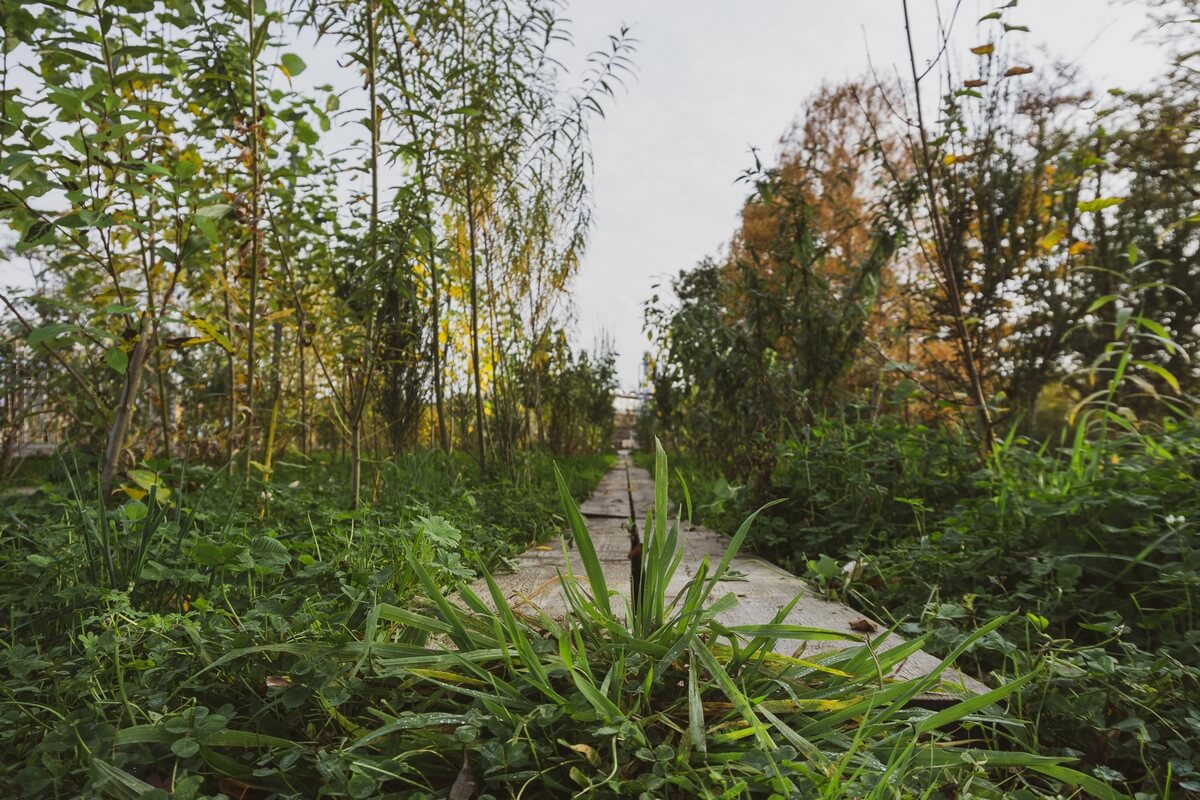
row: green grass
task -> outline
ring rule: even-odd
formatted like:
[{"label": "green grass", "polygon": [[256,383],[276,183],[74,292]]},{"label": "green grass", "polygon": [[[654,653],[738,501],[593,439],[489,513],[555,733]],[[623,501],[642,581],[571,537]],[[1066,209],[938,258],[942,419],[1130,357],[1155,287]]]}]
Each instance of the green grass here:
[{"label": "green grass", "polygon": [[[178,556],[163,555],[155,535],[135,590],[108,590],[88,580],[78,515],[89,507],[41,502],[41,535],[5,536],[4,591],[11,614],[3,654],[3,770],[0,781],[26,796],[182,797],[471,797],[806,797],[1051,796],[1080,787],[1099,796],[1119,796],[1064,757],[1030,753],[1026,725],[997,705],[1039,677],[1035,671],[934,713],[909,701],[939,684],[939,672],[912,682],[881,678],[925,640],[889,648],[855,635],[785,625],[786,610],[759,625],[727,627],[716,616],[737,601],[720,584],[734,552],[751,534],[755,519],[745,520],[723,560],[706,566],[677,598],[665,592],[679,558],[679,520],[668,515],[666,455],[658,452],[656,502],[645,529],[642,596],[637,608],[603,588],[603,573],[573,498],[610,463],[598,458],[561,465],[550,488],[541,466],[531,466],[532,484],[507,486],[508,501],[493,496],[501,486],[408,464],[383,485],[410,498],[407,517],[385,526],[383,510],[315,515],[323,470],[309,476],[316,489],[268,497],[273,516],[259,517],[263,499],[197,513]],[[567,521],[589,581],[565,571],[561,579],[572,612],[564,620],[515,613],[484,567],[488,549],[525,538],[523,506],[533,494],[554,525]],[[808,661],[773,653],[776,639],[843,639],[847,647]],[[959,642],[950,660],[977,646],[1007,621],[1000,617]],[[484,507],[506,507],[518,527],[499,531],[477,516]],[[50,597],[71,608],[31,623]],[[489,590],[476,595],[463,584],[481,574]],[[41,568],[42,585],[28,585],[30,563]],[[489,529],[491,548],[472,546]]]},{"label": "green grass", "polygon": [[[982,465],[974,445],[948,432],[885,419],[877,423],[819,419],[809,429],[781,444],[767,494],[786,500],[762,515],[747,545],[808,579],[823,592],[897,625],[904,635],[924,637],[934,654],[948,654],[986,623],[1002,617],[1008,620],[964,654],[959,667],[995,685],[1034,674],[1012,697],[1016,714],[1028,721],[1026,732],[1040,753],[1078,757],[1083,770],[1117,789],[1150,797],[1191,796],[1200,787],[1200,640],[1196,635],[1200,564],[1196,522],[1200,516],[1200,423],[1184,418],[1132,431],[1115,427],[1103,436],[1071,437],[1044,445],[1013,435]],[[698,470],[694,489],[699,516],[718,529],[732,530],[751,505],[747,489]]]},{"label": "green grass", "polygon": [[[480,563],[493,564],[558,531],[564,523],[549,455],[523,454],[512,479],[480,475],[468,458],[418,454],[374,466],[369,483],[376,502],[357,512],[347,512],[345,465],[317,462],[282,464],[270,485],[194,466],[151,464],[155,494],[105,507],[96,502],[88,473],[68,454],[34,496],[11,500],[0,513],[0,748],[0,786],[5,796],[72,797],[83,791],[123,797],[120,787],[91,790],[126,773],[155,785],[175,781],[177,797],[216,796],[218,775],[237,781],[254,775],[248,751],[192,750],[195,744],[244,741],[249,734],[310,742],[309,768],[345,719],[365,713],[368,695],[364,669],[344,662],[384,606],[407,607],[424,591],[413,565],[417,563],[441,586],[473,578]],[[571,493],[583,497],[613,462],[608,454],[568,458],[562,465]]]}]

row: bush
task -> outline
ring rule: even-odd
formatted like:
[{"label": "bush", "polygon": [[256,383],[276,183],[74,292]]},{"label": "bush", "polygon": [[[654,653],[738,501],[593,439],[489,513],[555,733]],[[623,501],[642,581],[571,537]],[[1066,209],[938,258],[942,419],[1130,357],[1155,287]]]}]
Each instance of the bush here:
[{"label": "bush", "polygon": [[[1200,571],[1200,423],[1166,420],[1160,433],[1131,432],[1049,446],[1014,437],[982,465],[975,447],[953,433],[891,421],[876,423],[820,419],[780,446],[768,493],[786,500],[765,514],[749,542],[761,554],[811,578],[822,590],[881,616],[894,615],[908,634],[929,634],[933,652],[946,653],[984,622],[1016,611],[1017,616],[973,647],[961,662],[977,675],[999,681],[1037,669],[1039,678],[1021,690],[1021,711],[1045,751],[1082,756],[1100,778],[1156,795],[1167,793],[1168,774],[1176,791],[1200,791],[1200,653],[1196,603]],[[708,521],[725,530],[749,505],[744,491],[709,477],[695,492]]]}]

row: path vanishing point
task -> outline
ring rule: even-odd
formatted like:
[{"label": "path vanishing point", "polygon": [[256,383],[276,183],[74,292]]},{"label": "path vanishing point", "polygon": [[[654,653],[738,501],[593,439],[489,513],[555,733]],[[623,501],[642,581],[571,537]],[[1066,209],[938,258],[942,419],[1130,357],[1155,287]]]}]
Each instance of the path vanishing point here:
[{"label": "path vanishing point", "polygon": [[[800,594],[800,599],[785,619],[785,624],[814,627],[848,633],[885,632],[886,626],[843,604],[822,598],[806,581],[750,553],[737,553],[730,566],[729,576],[710,597],[710,604],[729,592],[735,593],[738,605],[716,617],[728,626],[771,623],[780,608]],[[628,451],[621,451],[616,466],[605,475],[595,491],[580,507],[603,568],[609,589],[629,598],[630,586],[630,537],[626,522],[633,516],[640,528],[654,503],[654,480],[648,471],[633,465]],[[559,620],[566,614],[567,602],[559,584],[559,572],[564,566],[563,549],[558,541],[530,548],[515,559],[515,571],[494,576],[516,614],[536,615],[539,611]],[[695,576],[705,556],[713,566],[721,560],[730,542],[726,536],[683,520],[679,528],[683,559],[668,589],[668,599],[675,596]],[[942,674],[940,683],[924,697],[930,701],[952,701],[988,690],[981,682],[950,668]],[[785,655],[798,655],[811,660],[824,652],[862,644],[842,641],[802,641],[779,639],[775,651]],[[890,677],[905,680],[923,677],[940,665],[940,659],[919,650],[900,663]],[[583,587],[589,586],[577,550],[568,549],[572,570]],[[905,641],[893,632],[876,647],[889,648]],[[487,594],[486,586],[479,584],[476,593]]]}]

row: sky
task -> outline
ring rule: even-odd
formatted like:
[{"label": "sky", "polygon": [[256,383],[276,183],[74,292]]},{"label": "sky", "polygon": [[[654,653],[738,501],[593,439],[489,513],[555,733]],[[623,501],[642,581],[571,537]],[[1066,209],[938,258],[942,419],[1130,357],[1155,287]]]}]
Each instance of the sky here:
[{"label": "sky", "polygon": [[[566,0],[575,47],[559,57],[577,71],[588,51],[607,46],[607,37],[627,24],[637,41],[636,72],[592,129],[594,228],[574,289],[574,339],[587,348],[607,338],[618,351],[618,374],[623,389],[638,389],[647,341],[642,329],[643,305],[656,291],[666,292],[670,277],[708,255],[718,255],[735,230],[748,187],[736,180],[752,164],[751,147],[770,160],[777,153],[778,143],[809,97],[823,84],[864,77],[871,66],[886,77],[907,66],[901,0]],[[1085,80],[1098,89],[1139,87],[1165,68],[1167,54],[1140,35],[1149,27],[1145,0],[1021,0],[1005,19],[1029,27],[1031,33],[1010,35],[1034,65],[1057,60],[1078,65]],[[986,41],[991,28],[976,23],[1002,0],[910,0],[917,53],[922,59],[937,52],[936,12],[939,2],[945,16],[960,3],[949,55],[961,61],[968,48]],[[288,48],[303,53],[310,67],[296,82],[301,90],[329,81],[353,92],[358,89],[353,71],[338,67],[336,48],[331,44],[294,43]],[[0,262],[0,285],[29,286],[27,264]],[[353,134],[335,127],[333,146],[348,145]],[[1019,80],[1038,80],[1036,72]]]},{"label": "sky", "polygon": [[[605,37],[627,23],[638,43],[634,58],[638,72],[593,128],[595,224],[576,284],[576,340],[587,347],[607,334],[619,352],[619,375],[623,389],[637,388],[647,341],[642,331],[642,305],[659,284],[708,255],[717,255],[735,231],[748,187],[735,179],[753,163],[750,150],[757,146],[766,157],[776,154],[779,138],[797,117],[804,100],[826,82],[850,80],[868,73],[870,63],[883,76],[907,65],[901,0],[571,0],[567,9],[578,53],[604,46]],[[1030,28],[1029,34],[1018,34],[1033,64],[1063,61],[1079,66],[1083,78],[1100,90],[1141,86],[1166,67],[1166,54],[1138,35],[1150,25],[1143,2],[1113,3],[1102,0],[1022,0],[1007,19]],[[988,29],[976,21],[1003,3],[963,0],[950,53],[957,57],[986,40]],[[917,56],[930,57],[937,49],[935,0],[911,0]],[[955,2],[941,0],[942,10],[948,14]]]}]

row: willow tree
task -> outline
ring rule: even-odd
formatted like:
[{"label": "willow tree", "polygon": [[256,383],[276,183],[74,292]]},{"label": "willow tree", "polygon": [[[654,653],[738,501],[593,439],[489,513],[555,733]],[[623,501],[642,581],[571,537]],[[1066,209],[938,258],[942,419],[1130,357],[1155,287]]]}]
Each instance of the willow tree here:
[{"label": "willow tree", "polygon": [[[81,443],[99,452],[102,491],[109,495],[124,467],[179,458],[243,465],[248,478],[269,480],[280,452],[295,442],[349,449],[352,504],[362,496],[365,439],[383,429],[397,450],[413,443],[430,393],[438,445],[452,448],[447,405],[472,406],[468,428],[482,460],[498,391],[515,406],[520,389],[500,386],[496,375],[520,376],[562,303],[587,228],[587,117],[598,113],[613,73],[602,64],[581,91],[563,94],[554,49],[566,39],[558,3],[509,0],[240,2],[200,5],[180,0],[151,4],[102,0],[73,7],[55,2],[2,0],[0,219],[19,234],[15,250],[49,276],[47,297],[3,298],[32,358],[55,367],[46,391]],[[338,54],[362,89],[301,91],[294,80],[306,67],[289,42],[315,37]],[[359,133],[357,144],[324,157],[321,151],[334,124]],[[19,93],[9,83],[12,53],[38,67]],[[624,60],[625,40],[616,40],[607,67]]]},{"label": "willow tree", "polygon": [[[496,406],[498,362],[514,351],[506,337],[523,335],[528,291],[535,291],[533,328],[540,333],[566,289],[590,220],[587,201],[589,159],[587,125],[628,65],[631,43],[626,32],[612,39],[609,50],[592,56],[583,86],[565,94],[557,87],[562,74],[549,50],[564,41],[563,20],[555,3],[490,2],[418,3],[386,18],[387,38],[381,100],[399,129],[390,154],[413,164],[415,200],[426,216],[414,236],[424,243],[430,307],[432,372],[439,440],[449,447],[443,386],[445,362],[457,359],[457,322],[461,320],[474,421],[474,450],[484,459],[487,405]],[[455,295],[465,298],[462,311],[450,308],[443,298]],[[492,387],[485,389],[484,378],[490,374]]]}]

